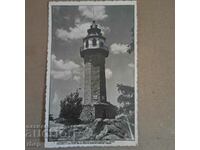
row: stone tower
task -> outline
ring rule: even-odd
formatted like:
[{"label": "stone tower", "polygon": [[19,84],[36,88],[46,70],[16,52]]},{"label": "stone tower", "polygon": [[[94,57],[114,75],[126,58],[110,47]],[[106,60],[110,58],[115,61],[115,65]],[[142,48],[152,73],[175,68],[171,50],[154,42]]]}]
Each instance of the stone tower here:
[{"label": "stone tower", "polygon": [[87,35],[83,40],[83,47],[81,47],[80,52],[81,57],[84,59],[84,66],[85,64],[84,73],[84,107],[81,115],[81,119],[84,120],[92,120],[96,118],[113,118],[115,113],[113,112],[114,110],[114,106],[107,102],[106,93],[106,89],[105,68],[105,58],[109,56],[109,51],[107,47],[105,45],[105,38],[102,34],[101,29],[99,29],[94,20],[92,24],[90,27],[87,31]]},{"label": "stone tower", "polygon": [[88,31],[87,30],[88,34],[83,40],[83,46],[80,52],[82,58],[83,56],[85,67],[84,78],[84,104],[92,104],[100,102],[106,102],[106,90],[105,69],[105,59],[108,55],[109,53],[108,49],[105,45],[105,37],[102,36],[101,29],[99,29],[95,23],[95,21],[93,21],[93,23]]}]

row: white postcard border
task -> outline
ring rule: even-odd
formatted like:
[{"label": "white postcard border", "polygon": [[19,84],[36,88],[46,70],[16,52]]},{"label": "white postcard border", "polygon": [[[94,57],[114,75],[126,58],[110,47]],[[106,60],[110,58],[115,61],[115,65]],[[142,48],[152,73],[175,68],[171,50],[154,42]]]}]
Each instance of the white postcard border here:
[{"label": "white postcard border", "polygon": [[[138,63],[137,58],[137,5],[136,1],[51,1],[49,2],[48,21],[48,45],[47,56],[46,85],[46,90],[45,111],[45,148],[54,148],[75,147],[105,147],[110,146],[108,147],[117,146],[137,146],[138,142],[138,76],[137,67]],[[62,141],[54,142],[50,142],[49,143],[48,138],[49,112],[49,106],[50,86],[50,79],[51,59],[51,53],[52,33],[52,6],[58,6],[61,5],[63,6],[66,5],[74,6],[72,5],[134,5],[135,16],[134,19],[134,43],[135,49],[134,47],[135,67],[135,140],[133,141],[112,141],[112,143],[106,144],[106,140],[103,144],[94,144],[95,142],[98,143],[98,141],[94,141],[88,142],[92,144],[79,144],[79,140],[76,144],[71,144],[68,142]],[[84,143],[86,143],[85,140]]]}]

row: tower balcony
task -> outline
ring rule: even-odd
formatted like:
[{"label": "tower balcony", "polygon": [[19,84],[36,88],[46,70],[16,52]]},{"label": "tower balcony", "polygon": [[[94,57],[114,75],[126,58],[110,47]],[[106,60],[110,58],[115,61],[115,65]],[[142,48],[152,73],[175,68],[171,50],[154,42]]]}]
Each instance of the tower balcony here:
[{"label": "tower balcony", "polygon": [[88,46],[90,47],[83,47],[85,46],[80,47],[80,51],[81,57],[84,57],[85,54],[93,54],[100,53],[104,55],[106,56],[104,57],[107,57],[109,53],[109,51],[108,47],[103,45],[103,46],[94,47]]}]

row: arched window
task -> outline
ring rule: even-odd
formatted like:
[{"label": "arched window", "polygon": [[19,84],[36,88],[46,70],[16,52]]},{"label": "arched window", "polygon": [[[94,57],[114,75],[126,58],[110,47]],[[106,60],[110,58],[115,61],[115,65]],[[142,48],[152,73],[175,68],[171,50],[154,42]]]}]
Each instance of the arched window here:
[{"label": "arched window", "polygon": [[95,46],[97,45],[97,40],[95,38],[92,40],[93,46]]},{"label": "arched window", "polygon": [[103,48],[104,44],[101,40],[100,45],[101,48],[102,46]]},{"label": "arched window", "polygon": [[86,40],[86,48],[88,48],[89,44],[88,40]]}]

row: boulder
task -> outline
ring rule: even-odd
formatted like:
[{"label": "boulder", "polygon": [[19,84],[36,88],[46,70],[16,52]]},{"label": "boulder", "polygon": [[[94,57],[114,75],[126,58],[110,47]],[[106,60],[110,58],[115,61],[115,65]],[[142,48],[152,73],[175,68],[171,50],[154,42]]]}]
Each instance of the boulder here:
[{"label": "boulder", "polygon": [[81,136],[80,140],[93,140],[94,139],[93,132],[92,128],[88,127],[85,127],[87,128],[83,131],[82,138]]},{"label": "boulder", "polygon": [[103,129],[96,137],[96,139],[101,140],[99,139],[104,139],[105,136],[112,134],[118,136],[118,137],[123,139],[125,134],[125,131],[120,129],[121,128],[117,128],[115,125],[111,124],[112,125],[105,125]]},{"label": "boulder", "polygon": [[121,138],[114,134],[110,134],[108,135],[103,137],[102,140],[121,140]]}]

